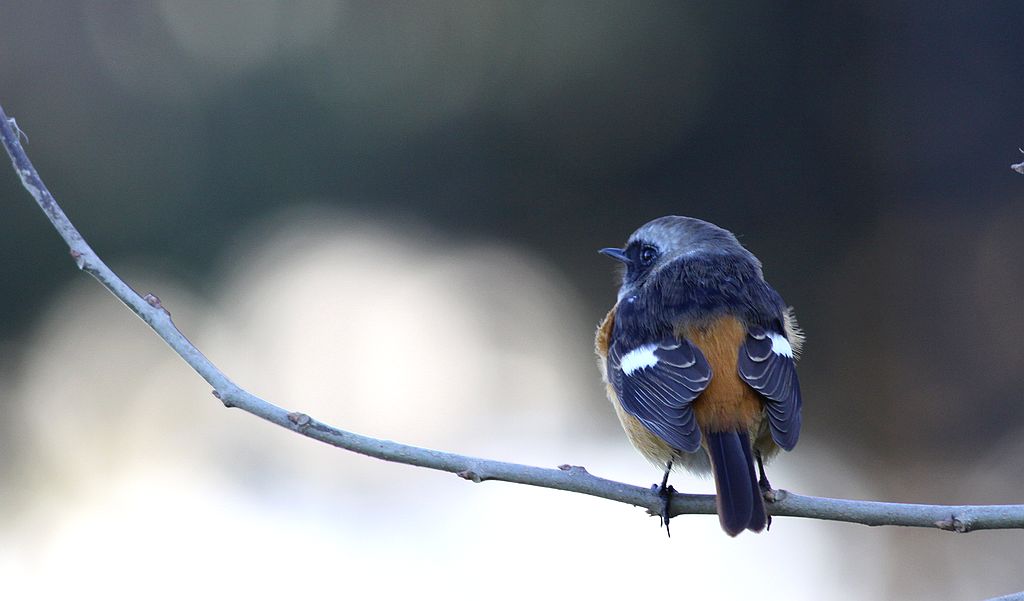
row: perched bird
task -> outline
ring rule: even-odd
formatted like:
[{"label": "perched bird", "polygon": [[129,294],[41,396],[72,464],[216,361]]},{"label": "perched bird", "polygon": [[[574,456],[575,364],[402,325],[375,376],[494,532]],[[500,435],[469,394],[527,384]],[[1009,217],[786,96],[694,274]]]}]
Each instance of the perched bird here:
[{"label": "perched bird", "polygon": [[[671,469],[682,467],[698,473],[712,473],[716,484],[718,517],[724,530],[732,537],[746,529],[758,532],[768,524],[762,493],[770,488],[762,463],[782,449],[793,450],[800,432],[802,400],[795,365],[803,340],[792,310],[764,279],[760,261],[739,243],[733,233],[702,220],[668,215],[643,225],[631,235],[624,248],[604,248],[600,252],[626,265],[617,301],[598,328],[595,344],[608,395],[633,446],[665,473],[658,490],[665,502],[661,518],[667,529],[672,488],[666,485]],[[754,474],[756,460],[761,478]]]}]

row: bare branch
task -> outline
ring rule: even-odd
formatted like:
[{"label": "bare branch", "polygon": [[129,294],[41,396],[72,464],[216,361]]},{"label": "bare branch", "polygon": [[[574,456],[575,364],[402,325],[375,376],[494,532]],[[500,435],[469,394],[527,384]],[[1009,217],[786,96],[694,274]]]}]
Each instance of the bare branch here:
[{"label": "bare branch", "polygon": [[[478,458],[412,446],[369,437],[335,428],[303,413],[289,411],[251,394],[234,383],[210,361],[177,329],[169,313],[155,294],[139,295],[114,273],[95,253],[64,213],[43,182],[21,146],[19,129],[0,107],[0,135],[21,181],[67,244],[78,267],[91,275],[145,322],[187,363],[214,388],[213,394],[228,407],[235,407],[304,436],[347,450],[384,460],[449,472],[474,482],[497,480],[581,493],[646,508],[653,516],[659,514],[662,500],[653,490],[597,477],[578,466],[562,465],[557,470]],[[768,510],[774,516],[790,516],[865,524],[928,527],[958,532],[985,529],[1024,528],[1024,505],[959,506],[903,504],[810,497],[779,490],[769,493]],[[715,498],[711,495],[675,494],[670,514],[715,514]]]}]

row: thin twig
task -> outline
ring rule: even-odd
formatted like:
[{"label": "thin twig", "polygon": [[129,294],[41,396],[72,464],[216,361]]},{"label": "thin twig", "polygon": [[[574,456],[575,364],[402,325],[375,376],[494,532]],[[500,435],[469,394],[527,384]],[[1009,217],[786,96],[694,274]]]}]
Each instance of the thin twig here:
[{"label": "thin twig", "polygon": [[[228,407],[235,407],[304,436],[347,450],[384,460],[449,472],[475,482],[494,480],[525,484],[586,494],[645,508],[653,515],[660,513],[661,497],[650,488],[635,486],[594,476],[581,467],[566,465],[551,469],[484,459],[417,447],[369,437],[335,428],[302,413],[291,412],[251,394],[234,383],[199,351],[175,326],[168,311],[154,294],[139,295],[122,280],[98,257],[64,213],[41,179],[21,146],[18,129],[0,106],[0,134],[21,181],[67,244],[78,267],[91,275],[142,319],[187,363],[214,388],[213,394]],[[769,493],[769,512],[774,516],[790,516],[874,525],[893,525],[927,527],[959,532],[983,529],[1024,528],[1024,505],[963,506],[917,505],[809,497],[780,490]],[[715,513],[715,498],[711,495],[675,494],[670,515]]]}]

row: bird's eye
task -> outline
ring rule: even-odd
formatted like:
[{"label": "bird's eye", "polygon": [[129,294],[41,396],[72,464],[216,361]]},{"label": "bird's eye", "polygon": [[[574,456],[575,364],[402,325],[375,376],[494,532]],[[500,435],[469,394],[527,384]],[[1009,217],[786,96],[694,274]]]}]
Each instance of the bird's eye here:
[{"label": "bird's eye", "polygon": [[640,261],[642,265],[646,267],[651,265],[654,262],[658,255],[657,251],[654,247],[650,246],[645,246],[641,249],[640,256]]}]

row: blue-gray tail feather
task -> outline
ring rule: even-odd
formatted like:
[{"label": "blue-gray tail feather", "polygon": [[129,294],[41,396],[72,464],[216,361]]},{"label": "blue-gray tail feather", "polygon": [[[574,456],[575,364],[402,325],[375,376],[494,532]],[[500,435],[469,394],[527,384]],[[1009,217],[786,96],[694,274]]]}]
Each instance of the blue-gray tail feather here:
[{"label": "blue-gray tail feather", "polygon": [[750,441],[746,432],[709,432],[707,444],[714,472],[717,494],[717,508],[722,527],[730,536],[734,536],[746,529],[757,531],[763,530],[767,521],[766,513],[756,475]]}]

